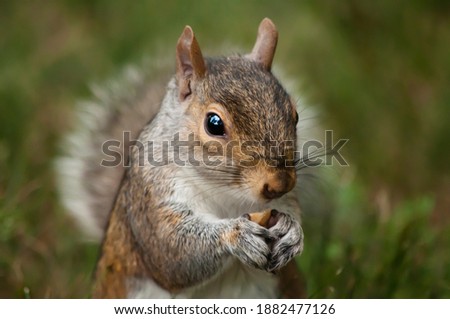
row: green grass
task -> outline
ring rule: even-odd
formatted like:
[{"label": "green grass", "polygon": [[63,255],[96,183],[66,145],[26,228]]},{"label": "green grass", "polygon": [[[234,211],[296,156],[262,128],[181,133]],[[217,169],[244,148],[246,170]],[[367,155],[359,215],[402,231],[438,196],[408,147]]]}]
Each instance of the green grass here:
[{"label": "green grass", "polygon": [[323,180],[329,190],[330,203],[324,213],[316,214],[306,212],[304,217],[305,249],[300,261],[312,297],[450,298],[450,164],[450,21],[448,1],[283,1],[174,1],[170,2],[142,1],[64,1],[3,1],[0,5],[0,297],[85,297],[89,295],[89,287],[98,249],[96,245],[83,242],[77,229],[58,204],[51,161],[58,155],[58,140],[70,128],[75,101],[89,97],[88,84],[106,79],[126,65],[161,52],[173,54],[175,43],[185,24],[193,26],[204,52],[219,52],[225,42],[250,49],[259,21],[267,15],[274,20],[280,32],[276,62],[287,70],[289,76],[299,79],[299,87],[309,104],[316,105],[323,115],[324,127],[335,130],[337,136],[351,139],[344,151],[350,167],[326,175]]}]

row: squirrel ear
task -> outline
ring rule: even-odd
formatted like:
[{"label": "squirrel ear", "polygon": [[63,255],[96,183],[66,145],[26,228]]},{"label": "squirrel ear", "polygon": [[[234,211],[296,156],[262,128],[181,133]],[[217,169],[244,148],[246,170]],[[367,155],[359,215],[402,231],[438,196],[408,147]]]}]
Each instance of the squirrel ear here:
[{"label": "squirrel ear", "polygon": [[270,71],[272,63],[276,48],[278,37],[278,32],[273,22],[268,18],[264,18],[260,24],[258,29],[258,33],[256,41],[251,53],[247,57],[263,65],[266,70]]},{"label": "squirrel ear", "polygon": [[178,82],[180,98],[182,100],[186,99],[192,92],[191,87],[191,82],[203,78],[206,72],[205,62],[199,46],[192,29],[190,26],[186,26],[178,41],[176,49],[176,55],[177,69],[176,74]]}]

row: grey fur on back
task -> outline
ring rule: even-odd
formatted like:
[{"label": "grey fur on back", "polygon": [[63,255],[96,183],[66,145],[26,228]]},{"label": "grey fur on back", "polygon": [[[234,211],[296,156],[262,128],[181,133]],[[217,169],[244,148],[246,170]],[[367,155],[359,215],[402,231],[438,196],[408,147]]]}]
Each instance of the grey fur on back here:
[{"label": "grey fur on back", "polygon": [[[97,240],[101,238],[108,221],[108,217],[125,170],[124,166],[128,158],[128,145],[122,145],[123,137],[123,132],[130,132],[131,140],[135,139],[146,124],[152,120],[159,110],[160,106],[170,74],[169,64],[159,60],[154,66],[145,65],[139,69],[135,67],[127,67],[118,78],[101,87],[97,86],[92,87],[94,99],[80,103],[75,110],[75,117],[74,130],[64,137],[62,142],[63,154],[56,162],[57,178],[57,184],[61,199],[64,206],[90,238]],[[102,160],[111,160],[102,151],[102,143],[109,140],[116,140],[121,142],[121,148],[110,148],[120,152],[122,156],[122,162],[114,167],[105,167],[101,165]]]}]

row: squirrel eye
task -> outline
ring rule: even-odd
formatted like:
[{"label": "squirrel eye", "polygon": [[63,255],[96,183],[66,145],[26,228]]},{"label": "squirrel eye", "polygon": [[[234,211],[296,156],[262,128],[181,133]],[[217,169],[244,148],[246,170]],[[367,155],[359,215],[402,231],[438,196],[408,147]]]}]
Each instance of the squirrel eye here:
[{"label": "squirrel eye", "polygon": [[210,134],[216,136],[221,136],[225,135],[225,128],[222,120],[217,114],[213,113],[209,113],[206,118],[205,127],[206,131]]},{"label": "squirrel eye", "polygon": [[299,120],[299,116],[297,111],[296,114],[295,123],[297,124]]}]

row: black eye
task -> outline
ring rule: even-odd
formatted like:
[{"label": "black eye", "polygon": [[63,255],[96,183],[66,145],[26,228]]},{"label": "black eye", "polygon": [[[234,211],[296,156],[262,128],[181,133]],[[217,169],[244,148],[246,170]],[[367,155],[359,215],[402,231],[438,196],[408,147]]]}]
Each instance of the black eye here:
[{"label": "black eye", "polygon": [[206,118],[205,127],[206,131],[210,134],[216,136],[221,136],[225,135],[225,128],[222,120],[217,114],[213,113],[209,113]]},{"label": "black eye", "polygon": [[296,114],[295,123],[297,124],[299,120],[299,116],[297,111]]}]

